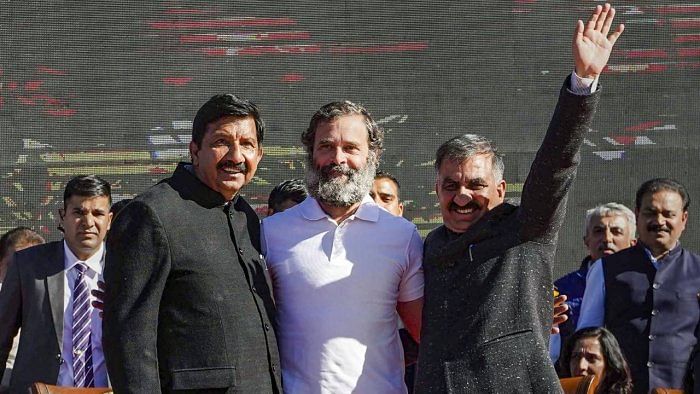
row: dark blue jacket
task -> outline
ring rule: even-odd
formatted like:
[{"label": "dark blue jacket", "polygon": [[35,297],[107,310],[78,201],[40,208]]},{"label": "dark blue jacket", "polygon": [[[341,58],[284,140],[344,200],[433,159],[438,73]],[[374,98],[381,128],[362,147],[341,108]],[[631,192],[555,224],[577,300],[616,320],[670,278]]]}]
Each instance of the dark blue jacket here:
[{"label": "dark blue jacket", "polygon": [[689,358],[697,340],[696,329],[700,320],[700,256],[678,246],[662,259],[658,271],[653,265],[642,243],[604,258],[603,263],[606,290],[605,309],[605,325],[617,338],[631,369],[635,393],[646,393],[652,387],[682,388],[689,366]]}]

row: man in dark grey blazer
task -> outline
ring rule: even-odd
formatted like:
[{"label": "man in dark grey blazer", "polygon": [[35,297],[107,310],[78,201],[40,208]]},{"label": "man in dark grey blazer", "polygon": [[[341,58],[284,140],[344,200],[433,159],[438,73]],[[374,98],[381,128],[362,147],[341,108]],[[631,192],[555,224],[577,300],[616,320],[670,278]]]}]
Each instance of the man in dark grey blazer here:
[{"label": "man in dark grey blazer", "polygon": [[265,264],[260,253],[260,229],[258,216],[238,193],[253,177],[263,153],[264,124],[255,105],[246,100],[227,94],[214,96],[200,108],[194,120],[190,151],[192,163],[180,163],[172,176],[139,195],[118,213],[107,243],[107,257],[105,269],[106,292],[104,302],[104,345],[111,382],[117,393],[195,392],[200,393],[281,393],[278,349],[274,332],[275,310]]},{"label": "man in dark grey blazer", "polygon": [[[89,306],[89,288],[96,288],[104,261],[104,239],[110,227],[111,189],[109,183],[95,176],[79,176],[69,181],[64,192],[64,206],[59,211],[64,240],[36,246],[15,253],[0,291],[0,376],[4,369],[13,338],[21,327],[19,345],[9,387],[11,393],[25,393],[32,382],[42,382],[62,386],[103,387],[108,385],[107,374],[101,342],[101,323],[98,311]],[[79,318],[73,318],[82,310]]]},{"label": "man in dark grey blazer", "polygon": [[597,79],[607,62],[614,43],[622,32],[623,25],[608,36],[615,11],[607,4],[597,7],[587,24],[578,21],[573,46],[575,70],[564,86],[547,133],[534,161],[524,186],[520,206],[504,202],[506,184],[503,178],[503,161],[489,141],[479,136],[465,135],[448,140],[437,151],[435,166],[437,171],[436,191],[439,199],[444,225],[431,232],[425,241],[424,256],[425,288],[421,343],[416,388],[417,393],[501,393],[508,392],[531,393],[559,393],[561,389],[548,356],[548,344],[552,305],[552,262],[556,248],[557,234],[564,218],[567,193],[574,179],[584,132],[589,128],[599,96],[596,91]]}]

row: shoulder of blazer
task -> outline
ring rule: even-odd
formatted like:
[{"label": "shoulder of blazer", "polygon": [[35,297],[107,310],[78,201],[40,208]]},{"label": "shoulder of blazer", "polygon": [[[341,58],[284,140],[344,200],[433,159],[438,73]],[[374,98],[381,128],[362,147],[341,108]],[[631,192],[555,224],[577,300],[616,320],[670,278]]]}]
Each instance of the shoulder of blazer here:
[{"label": "shoulder of blazer", "polygon": [[20,272],[32,272],[36,279],[44,278],[55,274],[64,269],[64,247],[63,240],[38,245],[16,252],[15,257],[15,264],[18,265]]}]

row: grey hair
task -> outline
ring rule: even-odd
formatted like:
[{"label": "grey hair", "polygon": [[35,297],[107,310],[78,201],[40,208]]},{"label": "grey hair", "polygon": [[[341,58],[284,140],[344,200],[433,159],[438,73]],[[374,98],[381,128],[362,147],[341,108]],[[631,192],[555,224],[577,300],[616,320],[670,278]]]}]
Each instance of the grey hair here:
[{"label": "grey hair", "polygon": [[608,216],[622,216],[626,219],[632,238],[636,237],[636,219],[634,213],[629,208],[622,204],[614,202],[608,202],[610,203],[601,204],[586,211],[585,220],[585,230],[584,234],[588,233],[593,218],[600,218]]},{"label": "grey hair", "polygon": [[443,143],[438,149],[436,153],[435,168],[438,172],[443,162],[447,160],[461,163],[477,155],[487,154],[491,156],[493,174],[496,182],[502,181],[505,167],[502,156],[498,151],[491,141],[481,136],[473,134],[463,134],[463,135],[455,137]]},{"label": "grey hair", "polygon": [[313,153],[313,148],[316,130],[321,122],[327,122],[342,116],[359,115],[363,115],[368,135],[369,150],[374,152],[378,160],[381,155],[383,145],[384,131],[373,119],[368,111],[361,105],[346,100],[328,103],[320,108],[313,116],[307,129],[302,133],[301,140],[307,151],[309,158],[311,158]]}]

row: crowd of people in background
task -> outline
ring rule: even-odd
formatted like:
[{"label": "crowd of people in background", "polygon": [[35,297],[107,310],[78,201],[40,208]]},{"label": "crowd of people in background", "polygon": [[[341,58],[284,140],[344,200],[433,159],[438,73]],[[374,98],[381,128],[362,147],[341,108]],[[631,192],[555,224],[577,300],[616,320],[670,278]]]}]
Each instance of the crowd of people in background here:
[{"label": "crowd of people in background", "polygon": [[[505,163],[493,142],[470,133],[446,140],[435,153],[435,189],[443,223],[422,240],[414,224],[404,219],[399,180],[378,169],[384,147],[383,131],[363,106],[347,101],[331,102],[315,112],[301,138],[307,161],[305,178],[284,181],[270,192],[267,215],[262,221],[241,194],[263,157],[266,126],[255,103],[230,94],[215,95],[194,116],[189,162],[179,164],[172,175],[127,202],[112,203],[110,182],[94,175],[75,176],[66,184],[59,216],[64,239],[47,243],[29,228],[14,229],[0,238],[0,374],[9,393],[24,392],[34,382],[80,387],[112,387],[116,393],[196,392],[239,393],[387,393],[560,392],[559,377],[594,375],[601,393],[645,393],[656,387],[693,390],[700,319],[700,257],[679,244],[689,215],[690,197],[681,182],[665,178],[646,181],[637,190],[634,211],[618,203],[606,203],[587,210],[584,243],[588,254],[577,271],[553,282],[552,271],[559,230],[563,227],[568,193],[575,178],[584,134],[589,130],[601,94],[598,79],[624,26],[613,29],[614,8],[598,5],[587,22],[577,21],[573,43],[574,71],[566,78],[550,123],[517,202],[506,200]],[[568,321],[557,327],[564,318],[553,307],[553,289],[568,298]]]}]

